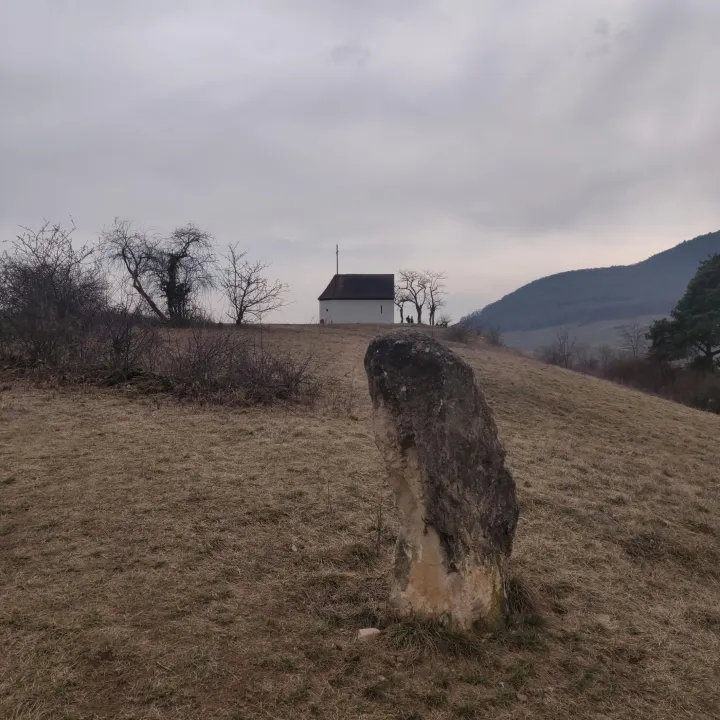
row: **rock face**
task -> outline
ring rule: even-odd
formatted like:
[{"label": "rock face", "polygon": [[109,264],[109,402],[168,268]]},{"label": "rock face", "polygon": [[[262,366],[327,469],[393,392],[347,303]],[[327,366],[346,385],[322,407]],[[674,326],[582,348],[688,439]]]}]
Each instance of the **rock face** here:
[{"label": "rock face", "polygon": [[462,359],[433,339],[417,332],[397,331],[374,339],[367,349],[364,362],[374,409],[373,422],[377,444],[384,458],[403,524],[395,547],[393,587],[391,601],[400,613],[450,618],[462,628],[481,620],[492,625],[501,624],[505,613],[504,565],[511,552],[518,514],[514,480],[504,464],[505,456],[491,411],[476,384],[472,370]]}]

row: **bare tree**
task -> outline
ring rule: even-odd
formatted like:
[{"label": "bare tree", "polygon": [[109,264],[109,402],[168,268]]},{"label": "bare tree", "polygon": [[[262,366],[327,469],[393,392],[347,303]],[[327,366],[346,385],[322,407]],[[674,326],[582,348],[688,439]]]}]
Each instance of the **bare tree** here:
[{"label": "bare tree", "polygon": [[134,290],[141,296],[151,311],[162,320],[177,324],[181,324],[189,320],[195,310],[198,296],[202,291],[210,289],[214,282],[212,267],[215,260],[212,247],[212,237],[192,224],[177,228],[166,238],[150,236],[145,232],[134,230],[130,222],[116,218],[112,227],[104,230],[101,236],[101,245],[105,257],[125,270]]},{"label": "bare tree", "polygon": [[609,345],[605,344],[601,344],[597,349],[597,353],[599,364],[601,369],[605,369],[615,358],[616,354],[614,350]]},{"label": "bare tree", "polygon": [[24,226],[11,245],[11,252],[5,252],[0,260],[0,330],[9,344],[13,346],[29,361],[46,363],[66,360],[80,351],[83,339],[87,335],[97,313],[103,309],[105,302],[105,282],[93,257],[93,250],[86,246],[78,247],[72,243],[74,224],[68,229],[46,222],[37,232]]},{"label": "bare tree", "polygon": [[501,346],[504,344],[502,332],[500,327],[496,325],[492,325],[482,330],[478,330],[478,333],[481,333],[488,343],[495,346]]},{"label": "bare tree", "polygon": [[638,358],[646,354],[647,348],[647,341],[646,336],[648,328],[637,323],[633,323],[618,327],[618,344],[621,350],[634,358]]},{"label": "bare tree", "polygon": [[113,224],[110,228],[103,229],[100,240],[101,252],[110,263],[119,265],[125,271],[133,289],[137,292],[154,315],[165,322],[169,319],[159,306],[159,299],[155,296],[154,277],[154,270],[156,259],[159,253],[159,240],[133,228],[130,222],[116,217]]},{"label": "bare tree", "polygon": [[575,360],[574,364],[575,368],[581,372],[588,373],[593,373],[599,368],[599,361],[598,357],[590,345],[577,343],[574,351]]},{"label": "bare tree", "polygon": [[436,323],[438,327],[443,328],[447,328],[451,326],[452,320],[451,316],[447,314],[441,314],[439,318]]},{"label": "bare tree", "polygon": [[426,302],[428,293],[427,285],[428,281],[424,273],[412,270],[399,270],[400,284],[400,290],[406,293],[409,302],[413,304],[416,310],[417,323],[422,325],[422,312]]},{"label": "bare tree", "polygon": [[427,291],[427,302],[429,318],[429,325],[435,326],[435,318],[437,310],[444,305],[444,297],[446,293],[446,287],[444,282],[447,278],[444,271],[425,271],[424,275]]},{"label": "bare tree", "polygon": [[394,292],[394,302],[395,306],[399,309],[401,323],[404,323],[406,320],[404,312],[404,307],[406,303],[410,302],[410,298],[406,290],[402,289],[400,286],[396,286]]},{"label": "bare tree", "polygon": [[235,324],[239,325],[251,321],[260,321],[265,314],[281,308],[287,304],[283,297],[290,287],[278,280],[271,281],[263,274],[270,264],[259,262],[251,263],[245,259],[246,253],[237,251],[237,245],[229,245],[228,253],[225,257],[226,265],[220,270],[219,285],[230,305],[228,314]]},{"label": "bare tree", "polygon": [[541,358],[547,362],[567,368],[571,368],[575,358],[577,341],[576,336],[566,327],[561,327],[556,329],[555,339],[553,343],[540,351]]},{"label": "bare tree", "polygon": [[192,224],[189,224],[174,230],[170,237],[158,246],[150,264],[151,274],[163,297],[169,320],[174,323],[181,324],[190,320],[195,309],[198,294],[213,287],[214,281],[212,267],[215,260],[212,248],[212,236]]}]

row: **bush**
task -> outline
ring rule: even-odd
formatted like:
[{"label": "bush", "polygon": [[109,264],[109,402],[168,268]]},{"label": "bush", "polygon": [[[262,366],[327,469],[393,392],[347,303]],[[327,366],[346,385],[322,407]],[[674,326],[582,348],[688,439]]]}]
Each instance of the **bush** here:
[{"label": "bush", "polygon": [[446,338],[448,341],[466,344],[469,343],[470,339],[474,332],[469,328],[463,325],[456,325],[458,324],[451,326],[447,329]]},{"label": "bush", "polygon": [[699,409],[720,414],[720,373],[693,369],[679,371],[671,385],[663,390],[663,394],[672,399]]},{"label": "bush", "polygon": [[313,403],[319,395],[320,385],[311,356],[267,351],[249,341],[246,334],[233,329],[210,331],[197,328],[170,336],[160,373],[173,393],[187,399],[230,404],[269,404],[277,402],[294,402]]},{"label": "bush", "polygon": [[97,350],[96,363],[119,374],[119,378],[126,378],[141,369],[151,372],[156,371],[160,346],[160,335],[157,321],[142,314],[137,306],[129,302],[109,308],[99,315],[96,332]]},{"label": "bush", "polygon": [[129,290],[120,301],[111,304],[108,282],[91,249],[72,245],[72,230],[46,223],[38,232],[25,228],[7,252],[0,256],[0,359],[17,369],[33,369],[37,377],[74,382],[116,384],[144,377],[146,391],[166,390],[186,399],[233,403],[313,402],[321,390],[311,357],[266,350],[255,345],[251,334],[230,329],[220,330],[198,310],[184,306],[181,319],[194,324],[188,331],[162,329],[159,318],[145,316],[138,301]]},{"label": "bush", "polygon": [[505,343],[503,343],[502,333],[499,327],[495,326],[491,326],[484,330],[482,334],[489,344],[496,346],[501,346]]},{"label": "bush", "polygon": [[661,396],[692,407],[720,414],[720,373],[688,366],[684,367],[651,357],[621,356],[609,361],[607,365],[598,372],[601,377]]},{"label": "bush", "polygon": [[52,365],[73,363],[86,349],[88,335],[91,331],[97,315],[105,306],[106,288],[104,279],[98,268],[92,261],[92,251],[86,247],[74,248],[71,238],[74,227],[67,230],[58,225],[46,223],[38,232],[25,228],[12,244],[12,253],[5,252],[0,260],[0,333],[3,353],[17,362]]},{"label": "bush", "polygon": [[593,373],[599,368],[599,362],[596,356],[590,347],[584,344],[577,344],[574,349],[574,356],[572,360],[572,366],[582,372],[589,374]]},{"label": "bush", "polygon": [[445,338],[449,341],[466,344],[475,338],[482,338],[491,345],[498,346],[503,346],[503,341],[502,334],[499,328],[495,326],[487,328],[482,327],[478,328],[473,328],[465,324],[458,323],[447,328]]},{"label": "bush", "polygon": [[569,358],[556,344],[537,349],[535,355],[542,361],[599,377],[643,391],[658,395],[677,402],[709,412],[720,413],[720,373],[706,367],[690,364],[683,366],[652,356],[636,356],[629,354],[618,354],[607,346],[600,346],[595,353],[582,346],[573,345],[573,355]]},{"label": "bush", "polygon": [[646,358],[637,358],[630,356],[620,356],[609,362],[601,374],[607,379],[632,386],[638,389],[659,393],[665,388],[674,383],[678,371],[669,364]]},{"label": "bush", "polygon": [[538,347],[534,352],[534,354],[537,359],[547,364],[562,367],[563,365],[562,358],[554,346],[550,345]]}]

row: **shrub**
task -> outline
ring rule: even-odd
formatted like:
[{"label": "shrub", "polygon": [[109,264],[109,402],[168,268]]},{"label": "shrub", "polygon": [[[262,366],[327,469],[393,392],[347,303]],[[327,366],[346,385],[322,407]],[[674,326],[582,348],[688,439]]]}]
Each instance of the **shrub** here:
[{"label": "shrub", "polygon": [[0,331],[4,353],[19,362],[54,365],[74,362],[77,355],[85,350],[88,336],[97,315],[105,306],[106,289],[105,281],[96,264],[92,262],[92,251],[86,247],[74,248],[71,238],[74,227],[67,230],[58,225],[46,223],[38,232],[25,227],[12,244],[12,252],[5,252],[0,262]]},{"label": "shrub", "polygon": [[631,356],[620,356],[609,362],[603,371],[603,377],[618,382],[640,389],[658,393],[674,383],[678,370],[667,363],[648,358],[638,358]]},{"label": "shrub", "polygon": [[214,402],[235,403],[313,402],[319,394],[320,386],[311,356],[271,351],[255,345],[251,334],[231,329],[219,330],[200,310],[185,302],[172,318],[195,324],[187,330],[161,328],[162,318],[144,316],[141,310],[142,294],[134,283],[139,299],[129,291],[118,302],[111,303],[107,277],[87,247],[76,248],[71,241],[72,229],[46,223],[38,232],[25,228],[7,252],[0,256],[0,359],[19,369],[33,369],[37,377],[73,382],[116,384],[144,376],[146,391],[166,390],[185,398]]},{"label": "shrub", "polygon": [[168,338],[167,349],[164,355],[164,365],[160,371],[172,392],[182,398],[231,404],[270,404],[276,402],[314,402],[319,395],[320,385],[311,356],[269,351],[248,341],[246,334],[233,330],[211,331],[195,328],[183,333],[175,333]]},{"label": "shrub", "polygon": [[585,347],[573,345],[573,354],[570,359],[557,344],[537,349],[535,356],[547,363],[567,367],[583,373],[593,375],[643,391],[652,393],[692,407],[720,414],[720,373],[706,367],[698,366],[691,363],[684,366],[653,356],[637,356],[630,354],[619,355],[606,346],[601,346],[595,354]]},{"label": "shrub", "polygon": [[596,355],[599,368],[603,370],[608,367],[608,365],[618,357],[617,351],[607,344],[601,344],[596,349]]},{"label": "shrub", "polygon": [[691,366],[682,367],[654,357],[642,357],[622,356],[614,359],[600,372],[601,376],[613,381],[628,385],[640,390],[653,393],[692,407],[720,414],[720,373]]},{"label": "shrub", "polygon": [[672,399],[702,410],[720,414],[720,373],[693,369],[688,369],[678,373],[673,383],[667,390],[667,395]]},{"label": "shrub", "polygon": [[470,340],[471,336],[473,333],[470,328],[463,325],[459,325],[455,324],[447,329],[446,338],[449,341],[467,344]]},{"label": "shrub", "polygon": [[563,366],[562,359],[554,346],[550,345],[538,347],[534,352],[535,357],[539,360],[550,365]]},{"label": "shrub", "polygon": [[497,326],[490,326],[482,333],[484,338],[486,339],[489,344],[496,346],[501,346],[504,344],[501,329]]},{"label": "shrub", "polygon": [[588,374],[596,374],[600,367],[600,361],[598,357],[589,346],[582,344],[576,345],[573,367],[579,371]]},{"label": "shrub", "polygon": [[136,305],[129,301],[109,308],[99,315],[96,333],[97,343],[97,361],[99,365],[119,374],[119,378],[127,378],[134,372],[142,370],[153,372],[158,364],[158,355],[160,348],[160,340],[158,324],[154,319],[144,316]]}]

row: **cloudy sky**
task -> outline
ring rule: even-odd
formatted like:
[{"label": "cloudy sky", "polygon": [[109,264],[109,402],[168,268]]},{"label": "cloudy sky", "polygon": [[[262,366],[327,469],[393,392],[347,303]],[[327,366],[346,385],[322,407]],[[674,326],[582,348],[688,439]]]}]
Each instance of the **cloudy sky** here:
[{"label": "cloudy sky", "polygon": [[341,272],[392,272],[401,267],[446,269],[449,280],[451,314],[456,318],[537,277],[566,269],[637,261],[688,238],[720,228],[720,2],[714,0],[279,0],[5,0],[0,5],[0,240],[11,238],[17,225],[75,218],[78,239],[91,241],[116,215],[160,231],[192,221],[215,235],[219,248],[237,241],[292,286],[291,304],[275,321],[310,322],[317,313],[316,299],[335,270],[334,244],[339,243]]}]

